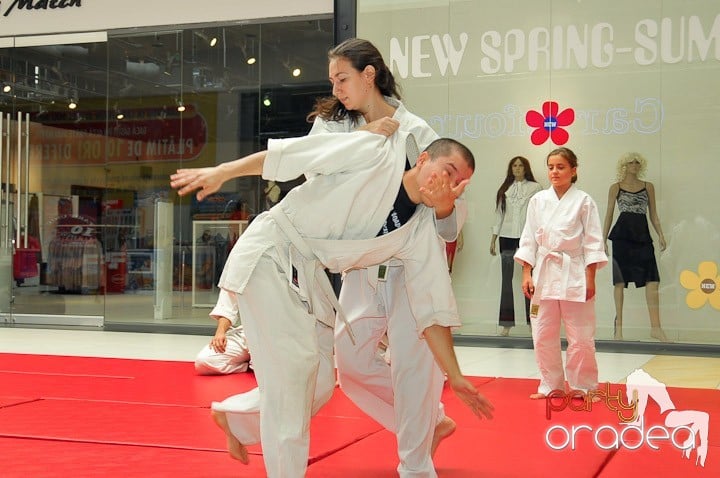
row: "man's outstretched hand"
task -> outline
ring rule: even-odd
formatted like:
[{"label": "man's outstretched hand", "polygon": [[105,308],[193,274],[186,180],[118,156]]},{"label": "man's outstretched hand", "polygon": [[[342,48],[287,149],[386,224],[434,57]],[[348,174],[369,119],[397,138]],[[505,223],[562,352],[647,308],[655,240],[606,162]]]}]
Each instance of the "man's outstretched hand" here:
[{"label": "man's outstretched hand", "polygon": [[493,405],[489,402],[485,396],[480,393],[472,383],[463,376],[456,377],[458,378],[448,380],[449,385],[455,394],[472,410],[474,414],[480,418],[493,419],[492,411],[494,410]]}]

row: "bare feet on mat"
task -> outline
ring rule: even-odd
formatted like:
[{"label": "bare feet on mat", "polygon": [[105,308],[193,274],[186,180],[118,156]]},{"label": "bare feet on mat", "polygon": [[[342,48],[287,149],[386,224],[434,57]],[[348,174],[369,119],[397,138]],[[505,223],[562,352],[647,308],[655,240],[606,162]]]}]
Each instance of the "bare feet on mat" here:
[{"label": "bare feet on mat", "polygon": [[451,435],[455,432],[456,428],[456,423],[450,418],[446,416],[441,422],[436,425],[434,432],[431,449],[431,457],[434,455],[439,445],[443,440]]},{"label": "bare feet on mat", "polygon": [[670,341],[661,327],[652,327],[651,330],[651,337],[661,342],[670,342]]},{"label": "bare feet on mat", "polygon": [[233,458],[238,460],[244,464],[249,464],[249,459],[247,449],[232,433],[228,424],[225,412],[220,412],[212,410],[211,413],[213,420],[218,427],[222,429],[226,436],[228,451]]},{"label": "bare feet on mat", "polygon": [[530,395],[530,399],[537,400],[541,400],[546,398],[546,395],[542,393],[534,393]]}]

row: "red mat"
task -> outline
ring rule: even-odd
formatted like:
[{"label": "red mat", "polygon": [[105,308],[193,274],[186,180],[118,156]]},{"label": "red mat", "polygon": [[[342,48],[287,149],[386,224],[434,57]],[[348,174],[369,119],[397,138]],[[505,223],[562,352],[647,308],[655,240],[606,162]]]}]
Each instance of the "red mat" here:
[{"label": "red mat", "polygon": [[0,475],[4,478],[66,478],[70,477],[175,478],[208,478],[263,477],[267,475],[261,457],[251,457],[249,466],[244,465],[230,458],[226,453],[149,447],[121,446],[102,444],[7,438],[0,438]]},{"label": "red mat", "polygon": [[55,356],[11,354],[0,354],[0,395],[42,398],[68,398],[202,406],[208,406],[213,401],[246,391],[257,386],[253,374],[235,374],[228,376],[196,376],[192,363],[182,362]]},{"label": "red mat", "polygon": [[[586,414],[554,416],[550,422],[545,418],[545,401],[532,401],[527,397],[537,388],[537,380],[472,378],[481,391],[495,406],[494,420],[479,420],[446,388],[443,395],[446,411],[458,424],[457,432],[443,442],[433,461],[440,477],[520,477],[547,476],[549,469],[559,476],[592,477],[609,457],[610,453],[597,448],[591,443],[582,444],[579,449],[571,452],[555,452],[546,445],[543,438],[549,426],[581,420],[585,423],[601,422],[611,415],[600,407]],[[383,431],[358,442],[339,452],[311,465],[307,477],[386,477],[394,476],[398,461],[395,438],[390,432]],[[577,471],[583,469],[588,470],[587,475]]]},{"label": "red mat", "polygon": [[[0,435],[5,436],[115,444],[168,447],[215,451],[221,452],[225,450],[225,440],[210,418],[208,409],[182,406],[67,400],[40,400],[28,404],[0,410]],[[341,418],[320,416],[313,420],[311,428],[311,459],[324,456],[370,434],[380,431],[380,427],[368,418]],[[249,448],[251,452],[260,453],[260,445]]]},{"label": "red mat", "polygon": [[[568,454],[549,450],[541,445],[535,445],[525,438],[521,429],[517,434],[503,433],[498,430],[493,430],[460,426],[457,431],[441,445],[433,460],[439,476],[448,478],[507,477],[547,477],[550,469],[552,476],[571,476],[575,478],[593,477],[609,454],[599,450],[589,450],[585,453]],[[345,449],[310,466],[308,472],[308,478],[330,477],[357,478],[372,477],[376,478],[397,476],[395,470],[398,463],[395,438],[391,433],[384,431],[354,444]]]},{"label": "red mat", "polygon": [[707,478],[720,476],[720,447],[710,446],[707,453],[704,467],[696,463],[696,455],[694,451],[689,459],[684,458],[681,451],[670,445],[662,445],[659,450],[654,450],[643,447],[637,450],[622,449],[617,452],[602,471],[598,474],[598,478],[627,478],[629,474],[633,474],[641,470],[644,476],[659,477]]},{"label": "red mat", "polygon": [[[209,418],[209,403],[256,386],[253,374],[210,377],[195,376],[192,363],[90,358],[0,354],[0,477],[110,476],[143,477],[265,476],[259,446],[251,447],[251,464],[248,468],[228,457],[223,436]],[[592,432],[579,432],[577,449],[552,450],[545,440],[551,426],[621,427],[616,415],[604,404],[593,404],[592,411],[555,410],[547,419],[547,402],[529,400],[528,395],[536,390],[537,380],[472,377],[472,380],[495,406],[495,420],[479,420],[447,389],[443,396],[447,414],[457,421],[459,430],[442,444],[434,460],[441,477],[504,477],[557,475],[614,477],[647,471],[652,476],[720,476],[720,390],[667,389],[677,410],[700,410],[710,413],[710,445],[704,469],[681,456],[681,452],[668,445],[657,451],[644,447],[637,450],[601,450],[593,441]],[[395,437],[364,416],[339,390],[311,423],[310,477],[396,477],[397,459]],[[664,424],[665,417],[653,401],[645,413],[646,427]],[[611,392],[624,391],[624,386],[612,385]]]},{"label": "red mat", "polygon": [[22,397],[6,397],[0,396],[0,408],[8,407],[17,405],[30,402],[37,400],[36,398]]},{"label": "red mat", "polygon": [[72,400],[60,400],[50,399],[37,401],[0,410],[0,435],[103,443],[145,445],[157,445],[182,448],[208,449],[221,452],[226,448],[224,439],[210,419],[208,409],[192,407]]}]

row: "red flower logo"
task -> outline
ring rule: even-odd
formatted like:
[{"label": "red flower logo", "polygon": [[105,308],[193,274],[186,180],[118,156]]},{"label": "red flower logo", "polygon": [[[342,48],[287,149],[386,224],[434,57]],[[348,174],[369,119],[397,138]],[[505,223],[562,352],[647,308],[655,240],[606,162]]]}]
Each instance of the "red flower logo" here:
[{"label": "red flower logo", "polygon": [[529,110],[526,115],[526,122],[531,128],[536,128],[531,135],[531,142],[535,145],[540,145],[546,142],[548,138],[551,138],[552,142],[558,146],[563,145],[569,140],[569,133],[563,128],[571,125],[574,121],[574,110],[570,108],[565,109],[558,114],[559,107],[557,102],[552,101],[548,101],[542,104],[542,113],[533,110]]}]

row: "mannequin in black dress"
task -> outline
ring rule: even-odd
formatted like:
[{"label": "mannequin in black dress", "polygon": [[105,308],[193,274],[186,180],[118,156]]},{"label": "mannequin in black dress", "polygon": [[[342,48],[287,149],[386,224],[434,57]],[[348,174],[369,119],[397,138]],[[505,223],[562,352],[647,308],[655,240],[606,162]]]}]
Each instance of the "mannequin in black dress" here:
[{"label": "mannequin in black dress", "polygon": [[[638,153],[626,153],[618,162],[617,176],[618,182],[612,185],[609,190],[607,211],[605,218],[603,232],[607,251],[607,239],[613,240],[613,272],[614,294],[616,312],[614,340],[622,340],[624,290],[630,282],[634,282],[637,288],[646,287],[646,299],[651,325],[651,337],[666,343],[668,339],[660,324],[659,307],[659,275],[653,245],[648,226],[648,213],[652,226],[657,234],[660,251],[665,251],[666,244],[656,209],[654,185],[641,179],[647,167],[647,160]],[[616,201],[621,214],[611,230]]]}]

